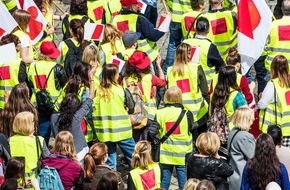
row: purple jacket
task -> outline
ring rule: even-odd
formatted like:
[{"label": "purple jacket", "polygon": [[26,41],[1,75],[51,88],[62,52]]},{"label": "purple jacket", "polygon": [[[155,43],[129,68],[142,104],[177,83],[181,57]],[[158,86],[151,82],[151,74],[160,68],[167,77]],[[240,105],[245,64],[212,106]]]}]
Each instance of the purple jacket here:
[{"label": "purple jacket", "polygon": [[82,172],[82,169],[80,165],[77,161],[71,159],[57,153],[53,153],[48,157],[46,157],[42,159],[42,163],[45,167],[46,166],[52,167],[56,169],[59,175],[65,190],[70,190],[73,186],[77,185],[77,184]]}]

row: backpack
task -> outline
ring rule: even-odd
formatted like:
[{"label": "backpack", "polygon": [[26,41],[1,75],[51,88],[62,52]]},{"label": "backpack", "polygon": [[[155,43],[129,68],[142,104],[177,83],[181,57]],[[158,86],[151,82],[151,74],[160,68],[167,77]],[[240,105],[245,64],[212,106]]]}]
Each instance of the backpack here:
[{"label": "backpack", "polygon": [[129,84],[126,78],[127,89],[130,93],[132,96],[135,103],[134,109],[134,113],[133,114],[129,114],[129,116],[133,129],[139,129],[144,127],[145,125],[146,127],[148,114],[145,104],[145,103],[143,99],[141,89],[140,91],[139,84],[137,83],[133,83]]},{"label": "backpack", "polygon": [[64,188],[62,184],[61,180],[58,173],[56,169],[51,167],[45,166],[45,167],[41,169],[39,175],[38,173],[37,179],[39,183],[39,186],[41,190],[64,190]]},{"label": "backpack", "polygon": [[229,131],[229,128],[228,123],[229,123],[228,119],[226,115],[226,111],[225,108],[214,108],[213,114],[211,116],[208,122],[208,128],[210,132],[213,132],[217,134],[221,142],[221,144],[226,144],[227,142],[228,137],[230,129]]},{"label": "backpack", "polygon": [[39,113],[41,113],[52,114],[52,113],[54,110],[54,102],[53,102],[51,97],[49,93],[46,89],[46,86],[51,73],[55,66],[51,69],[47,77],[44,85],[42,87],[42,84],[36,68],[36,63],[34,66],[37,77],[38,82],[40,86],[39,92],[38,90],[35,95],[36,97],[37,106]]},{"label": "backpack", "polygon": [[68,78],[72,75],[73,69],[73,68],[78,61],[79,63],[82,59],[83,51],[81,46],[77,47],[72,41],[71,39],[67,39],[69,40],[65,40],[64,42],[68,47],[68,51],[66,55],[66,57],[64,61],[64,67],[66,74]]},{"label": "backpack", "polygon": [[[66,16],[63,20],[63,25],[64,25],[66,29],[65,33],[62,26],[63,40],[63,41],[67,40],[70,36],[69,29],[69,16]],[[87,21],[89,18],[88,16],[84,16],[80,19],[81,21],[82,26],[84,26]]]},{"label": "backpack", "polygon": [[6,166],[10,157],[9,153],[7,151],[1,143],[0,146],[0,187],[4,182],[5,181],[4,174],[5,174]]}]

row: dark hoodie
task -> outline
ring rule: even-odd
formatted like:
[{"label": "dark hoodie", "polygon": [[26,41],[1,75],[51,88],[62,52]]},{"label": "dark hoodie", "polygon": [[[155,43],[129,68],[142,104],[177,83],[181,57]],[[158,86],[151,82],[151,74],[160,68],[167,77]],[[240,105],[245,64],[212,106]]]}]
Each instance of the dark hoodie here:
[{"label": "dark hoodie", "polygon": [[69,158],[58,153],[54,152],[48,157],[42,159],[42,162],[43,166],[47,166],[52,167],[56,169],[59,175],[65,190],[69,190],[74,186],[76,186],[81,175],[82,171],[81,165],[75,160]]}]

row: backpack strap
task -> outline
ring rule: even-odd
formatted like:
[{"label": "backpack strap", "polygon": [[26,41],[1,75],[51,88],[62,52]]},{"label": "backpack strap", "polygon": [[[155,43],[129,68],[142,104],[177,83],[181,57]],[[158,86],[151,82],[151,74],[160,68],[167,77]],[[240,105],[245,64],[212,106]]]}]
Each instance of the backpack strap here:
[{"label": "backpack strap", "polygon": [[83,16],[81,19],[81,24],[84,26],[87,21],[88,21],[89,17],[87,16]]},{"label": "backpack strap", "polygon": [[160,143],[161,143],[165,142],[174,131],[178,126],[183,118],[186,112],[187,111],[183,109],[180,114],[177,120],[172,128],[160,139]]},{"label": "backpack strap", "polygon": [[42,86],[40,81],[38,73],[36,68],[36,64],[34,64],[35,71],[37,76],[38,81],[41,89],[45,89],[44,88],[47,84],[47,83],[52,71],[55,67],[56,66],[53,66],[49,73],[47,78],[46,79],[44,86]]},{"label": "backpack strap", "polygon": [[198,17],[199,19],[199,16],[203,13],[198,14],[198,15],[194,20],[191,25],[186,36],[186,39],[188,39],[189,34],[197,19]]},{"label": "backpack strap", "polygon": [[66,16],[63,20],[63,24],[66,29],[65,33],[62,27],[62,31],[64,35],[63,36],[63,40],[67,39],[67,37],[68,39],[70,35],[69,32],[69,16]]}]

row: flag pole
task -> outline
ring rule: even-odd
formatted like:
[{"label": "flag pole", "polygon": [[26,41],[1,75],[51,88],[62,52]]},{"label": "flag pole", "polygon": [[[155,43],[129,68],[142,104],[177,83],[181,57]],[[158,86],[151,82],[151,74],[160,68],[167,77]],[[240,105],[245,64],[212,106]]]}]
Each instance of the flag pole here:
[{"label": "flag pole", "polygon": [[165,0],[161,0],[163,5],[165,9],[166,14],[169,14],[169,11],[166,4]]},{"label": "flag pole", "polygon": [[60,7],[61,6],[56,3],[57,2],[52,1],[53,5],[54,4],[57,9],[59,9],[63,14],[67,11],[62,10],[64,9]]}]

